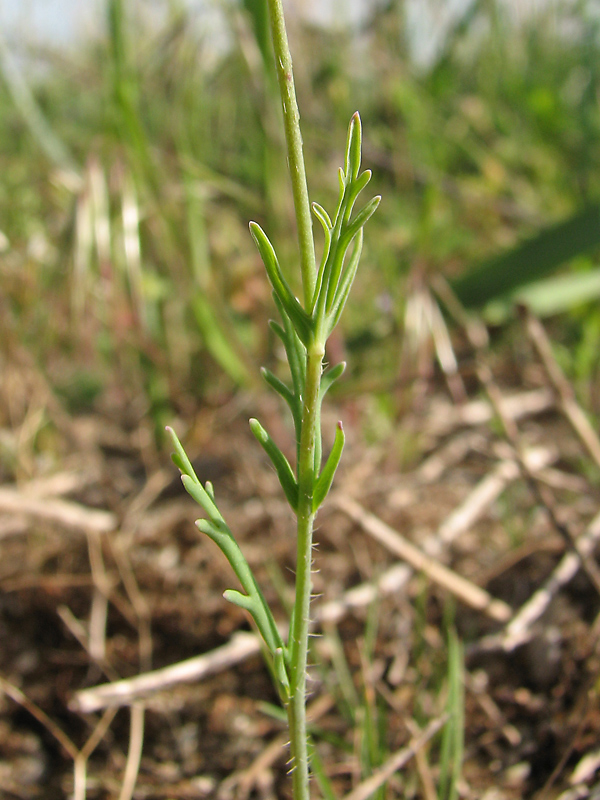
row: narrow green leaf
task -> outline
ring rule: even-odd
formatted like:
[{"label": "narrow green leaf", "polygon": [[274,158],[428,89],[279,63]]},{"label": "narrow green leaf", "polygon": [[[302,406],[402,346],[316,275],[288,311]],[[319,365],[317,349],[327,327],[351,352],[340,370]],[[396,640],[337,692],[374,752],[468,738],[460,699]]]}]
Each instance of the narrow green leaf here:
[{"label": "narrow green leaf", "polygon": [[279,325],[279,332],[276,327],[277,323],[273,326],[273,330],[279,335],[284,345],[292,378],[292,384],[296,398],[301,396],[305,380],[306,366],[306,349],[298,337],[282,303],[274,292],[273,297],[274,301],[280,313],[283,323],[283,330]]},{"label": "narrow green leaf", "polygon": [[346,191],[344,202],[344,224],[348,224],[351,215],[356,201],[359,195],[369,183],[373,174],[370,170],[366,170],[359,178],[350,185]]},{"label": "narrow green leaf", "polygon": [[275,468],[281,485],[292,509],[296,510],[298,502],[298,486],[292,469],[287,459],[266,431],[259,422],[254,418],[250,420],[250,426],[253,433],[271,460]]},{"label": "narrow green leaf", "polygon": [[359,264],[362,251],[363,237],[363,229],[361,228],[358,233],[350,258],[342,277],[338,285],[329,310],[328,325],[329,333],[335,328],[343,311],[354,281]]},{"label": "narrow green leaf", "polygon": [[345,169],[346,180],[356,180],[359,173],[361,161],[362,133],[362,127],[359,113],[355,112],[351,119],[349,126],[346,150]]},{"label": "narrow green leaf", "polygon": [[332,223],[326,211],[316,203],[313,203],[313,211],[323,227],[325,238],[323,251],[312,298],[309,310],[310,314],[314,316],[314,311],[323,285],[324,277],[326,273],[329,257],[331,251],[332,235]]},{"label": "narrow green leaf", "polygon": [[312,210],[314,214],[321,223],[323,227],[326,232],[332,228],[333,224],[327,212],[321,205],[316,202],[312,202]]},{"label": "narrow green leaf", "polygon": [[171,455],[171,459],[174,464],[177,468],[182,474],[185,472],[185,466],[178,455],[176,453],[172,453]]},{"label": "narrow green leaf", "polygon": [[249,610],[266,645],[272,654],[278,648],[284,646],[272,613],[257,583],[253,573],[233,534],[218,511],[217,515],[208,519],[198,519],[195,523],[199,530],[211,538],[219,548],[231,566],[249,600],[244,600],[242,593],[235,593],[231,596],[232,602],[239,601],[238,603]]},{"label": "narrow green leaf", "polygon": [[235,350],[229,339],[229,335],[225,333],[222,323],[218,319],[214,309],[208,296],[199,292],[192,300],[191,304],[195,319],[201,334],[203,343],[210,354],[216,362],[235,383],[241,386],[248,386],[252,381],[247,367]]},{"label": "narrow green leaf", "polygon": [[233,604],[249,612],[250,614],[254,615],[255,605],[253,598],[234,589],[228,589],[223,594],[224,599]]},{"label": "narrow green leaf", "polygon": [[166,430],[170,435],[173,445],[175,448],[175,452],[172,456],[172,460],[180,471],[191,478],[196,482],[199,483],[198,479],[191,463],[180,441],[173,428],[166,426]]},{"label": "narrow green leaf", "polygon": [[580,305],[596,301],[600,298],[600,269],[596,268],[580,272],[571,272],[547,278],[522,287],[506,296],[489,302],[482,311],[485,320],[493,324],[499,324],[505,321],[514,311],[516,304],[526,305],[537,317],[546,317],[565,312]]},{"label": "narrow green leaf", "polygon": [[309,741],[309,747],[311,771],[314,776],[322,796],[324,800],[340,800],[334,789],[331,780],[328,776],[326,769],[315,745],[311,738]]},{"label": "narrow green leaf", "polygon": [[331,262],[328,270],[329,274],[326,277],[326,297],[325,310],[329,313],[338,289],[338,285],[343,268],[344,260],[347,250],[352,240],[350,239],[346,242],[338,241],[334,243]]},{"label": "narrow green leaf", "polygon": [[203,533],[211,538],[224,553],[229,560],[229,558],[223,547],[223,540],[227,535],[227,531],[225,531],[208,519],[200,518],[195,521],[196,527]]},{"label": "narrow green leaf", "polygon": [[344,233],[344,240],[349,243],[355,237],[358,232],[366,223],[375,212],[381,201],[381,196],[375,196],[372,200],[367,203],[356,216]]},{"label": "narrow green leaf", "polygon": [[449,717],[442,733],[440,748],[440,774],[438,784],[439,800],[456,800],[459,795],[458,788],[462,775],[464,744],[464,715],[463,658],[462,647],[455,631],[451,628],[448,632],[448,672],[447,677],[448,685],[447,710]]},{"label": "narrow green leaf", "polygon": [[338,422],[333,446],[325,465],[316,483],[313,495],[313,513],[317,510],[323,502],[328,494],[334,478],[343,450],[345,439],[342,423]]},{"label": "narrow green leaf", "polygon": [[340,187],[340,205],[341,203],[346,186],[346,176],[344,170],[339,166],[338,173],[338,179]]},{"label": "narrow green leaf", "polygon": [[563,263],[591,249],[600,245],[600,203],[586,207],[566,220],[543,230],[537,235],[512,249],[484,262],[451,282],[451,286],[461,303],[468,308],[481,307],[491,300],[500,297],[547,275]]},{"label": "narrow green leaf", "polygon": [[289,677],[287,667],[285,656],[284,649],[281,647],[276,649],[273,655],[273,661],[275,674],[283,690],[284,697],[289,697],[290,687]]},{"label": "narrow green leaf", "polygon": [[213,522],[223,520],[214,502],[198,480],[192,478],[185,473],[182,477],[183,485],[188,493],[206,512]]},{"label": "narrow green leaf", "polygon": [[261,374],[266,383],[283,398],[290,407],[294,404],[295,400],[292,392],[289,387],[268,369],[263,367],[261,370]]},{"label": "narrow green leaf", "polygon": [[285,345],[285,332],[282,326],[275,320],[269,320],[269,326]]},{"label": "narrow green leaf", "polygon": [[283,275],[273,246],[261,227],[256,222],[250,222],[250,231],[259,251],[269,278],[275,292],[286,311],[298,335],[305,344],[309,343],[311,331],[311,320],[294,295]]},{"label": "narrow green leaf", "polygon": [[289,408],[293,418],[298,440],[299,442],[300,437],[302,408],[300,399],[285,383],[278,378],[268,369],[262,368],[261,372],[263,377],[267,384],[277,392],[285,401]]},{"label": "narrow green leaf", "polygon": [[346,362],[341,362],[326,372],[325,372],[321,380],[320,395],[321,401],[331,387],[341,376],[344,372],[346,367]]}]

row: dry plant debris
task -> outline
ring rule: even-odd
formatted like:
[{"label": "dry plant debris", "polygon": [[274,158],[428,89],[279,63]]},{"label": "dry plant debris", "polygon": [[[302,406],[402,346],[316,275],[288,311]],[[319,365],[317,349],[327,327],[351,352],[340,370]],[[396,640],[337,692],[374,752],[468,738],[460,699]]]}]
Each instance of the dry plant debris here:
[{"label": "dry plant debris", "polygon": [[[443,725],[444,645],[443,620],[453,606],[455,623],[466,645],[465,754],[461,796],[488,800],[593,798],[599,772],[600,701],[598,695],[600,600],[594,581],[595,554],[600,533],[600,492],[588,475],[598,476],[598,439],[553,360],[540,323],[528,316],[522,323],[532,340],[530,359],[540,357],[546,377],[535,386],[521,377],[506,390],[493,376],[485,343],[473,338],[484,392],[457,406],[438,389],[397,425],[425,443],[409,468],[401,468],[395,441],[366,447],[359,425],[348,425],[349,452],[331,502],[318,521],[319,567],[313,623],[321,667],[312,669],[312,718],[324,735],[317,738],[323,766],[340,797],[365,798],[391,776],[389,797],[429,797],[435,781],[435,747],[424,743]],[[63,468],[46,475],[30,458],[23,478],[0,487],[0,682],[0,774],[4,796],[22,798],[96,797],[259,798],[284,797],[286,751],[279,721],[263,712],[260,701],[275,702],[258,643],[241,611],[220,602],[230,577],[218,552],[194,533],[193,506],[178,490],[166,461],[145,481],[138,438],[100,414],[84,423],[73,418],[60,448]],[[278,497],[273,475],[252,446],[245,425],[250,400],[225,413],[200,411],[197,467],[221,474],[216,487],[275,606],[286,601],[286,568],[293,561],[288,512]],[[365,781],[357,765],[356,732],[340,710],[341,652],[356,693],[370,686],[387,719],[386,759]],[[4,439],[18,441],[31,418],[3,415]],[[378,621],[371,662],[364,664],[364,641],[375,608]],[[50,419],[56,410],[40,394],[39,402]],[[345,417],[360,418],[361,398]],[[330,743],[338,737],[346,743],[347,754]],[[37,376],[22,374],[22,382],[35,386]]]}]

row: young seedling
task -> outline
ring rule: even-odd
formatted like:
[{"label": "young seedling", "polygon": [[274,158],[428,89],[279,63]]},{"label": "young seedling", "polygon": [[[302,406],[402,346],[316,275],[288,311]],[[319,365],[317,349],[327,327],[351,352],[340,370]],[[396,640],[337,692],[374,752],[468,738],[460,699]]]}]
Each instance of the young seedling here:
[{"label": "young seedling", "polygon": [[281,321],[270,325],[283,344],[290,370],[290,383],[285,383],[267,369],[261,370],[266,383],[284,399],[291,413],[297,441],[295,469],[257,419],[250,420],[250,428],[274,465],[283,491],[297,520],[297,550],[295,598],[285,642],[249,565],[220,512],[211,483],[201,484],[175,432],[169,428],[175,449],[173,459],[182,474],[183,485],[208,515],[195,524],[216,543],[228,560],[243,590],[226,590],[224,598],[249,612],[264,642],[271,669],[289,724],[294,800],[309,800],[309,745],[306,726],[306,677],[310,610],[313,526],[317,512],[327,496],[345,444],[342,423],[338,424],[331,453],[322,463],[321,406],[328,389],[342,374],[346,365],[342,363],[323,372],[327,340],[340,319],[357,271],[362,248],[364,226],[381,201],[376,196],[353,215],[355,203],[372,176],[368,170],[361,173],[361,122],[357,112],[349,124],[344,167],[339,170],[339,201],[332,218],[322,206],[312,203],[312,212],[324,230],[324,245],[320,265],[316,268],[315,251],[291,61],[281,0],[269,0],[271,31],[283,111],[288,157],[298,230],[303,301],[297,299],[284,276],[273,245],[258,224],[252,221],[249,228],[265,266]]}]

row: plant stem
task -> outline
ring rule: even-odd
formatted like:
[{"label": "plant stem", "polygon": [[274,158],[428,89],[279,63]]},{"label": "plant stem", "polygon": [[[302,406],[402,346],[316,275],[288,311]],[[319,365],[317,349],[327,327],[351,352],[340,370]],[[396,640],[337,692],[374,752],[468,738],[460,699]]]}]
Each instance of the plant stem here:
[{"label": "plant stem", "polygon": [[299,121],[300,117],[296,97],[291,58],[285,24],[282,0],[268,0],[272,39],[274,48],[276,69],[282,103],[287,152],[297,224],[304,300],[305,307],[309,307],[316,282],[316,265],[311,212],[306,178],[301,131]]},{"label": "plant stem", "polygon": [[324,345],[317,341],[308,349],[301,436],[298,466],[299,499],[297,513],[297,540],[296,591],[291,628],[292,635],[289,642],[291,671],[290,680],[290,698],[288,706],[288,714],[293,765],[293,800],[309,800],[309,763],[306,721],[306,676],[310,611],[313,527],[314,522],[313,501],[313,492],[315,480],[315,448],[317,439],[320,435],[319,416],[319,394],[324,353]]}]

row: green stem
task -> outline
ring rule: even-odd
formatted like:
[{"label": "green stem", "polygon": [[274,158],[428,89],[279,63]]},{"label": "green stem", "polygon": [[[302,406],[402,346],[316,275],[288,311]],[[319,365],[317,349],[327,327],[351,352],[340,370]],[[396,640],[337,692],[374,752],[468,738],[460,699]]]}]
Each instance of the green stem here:
[{"label": "green stem", "polygon": [[309,800],[309,761],[306,722],[306,677],[310,613],[313,527],[314,523],[313,496],[315,480],[315,450],[317,439],[320,435],[319,414],[319,397],[324,351],[324,346],[321,342],[312,344],[308,351],[298,470],[299,493],[297,515],[297,541],[296,592],[291,625],[291,636],[289,644],[290,662],[290,698],[288,706],[288,714],[293,765],[293,800]]},{"label": "green stem", "polygon": [[291,58],[284,19],[282,0],[268,0],[270,15],[272,42],[274,46],[276,68],[282,104],[288,159],[297,224],[305,309],[309,307],[316,282],[316,265],[311,213],[303,153],[302,139],[299,121],[300,117],[296,97]]}]

